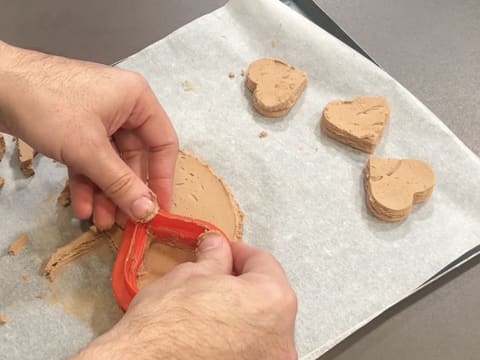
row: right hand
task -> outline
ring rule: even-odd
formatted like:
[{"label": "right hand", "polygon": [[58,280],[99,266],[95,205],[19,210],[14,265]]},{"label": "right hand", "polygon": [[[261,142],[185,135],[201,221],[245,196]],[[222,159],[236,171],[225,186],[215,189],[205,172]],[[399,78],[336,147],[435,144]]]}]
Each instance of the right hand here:
[{"label": "right hand", "polygon": [[197,263],[183,263],[162,278],[141,290],[131,303],[126,314],[111,331],[96,340],[79,355],[81,359],[104,355],[114,359],[117,352],[123,354],[123,358],[133,358],[137,355],[142,358],[209,359],[297,359],[294,341],[294,326],[297,306],[296,297],[281,267],[272,255],[243,243],[230,243],[217,234],[212,233],[203,238],[199,246]]}]

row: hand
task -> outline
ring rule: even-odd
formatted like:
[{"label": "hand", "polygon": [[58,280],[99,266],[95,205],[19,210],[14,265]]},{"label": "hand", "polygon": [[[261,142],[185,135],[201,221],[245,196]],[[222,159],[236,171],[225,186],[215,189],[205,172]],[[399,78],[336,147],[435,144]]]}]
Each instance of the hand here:
[{"label": "hand", "polygon": [[148,174],[148,184],[157,197],[160,207],[169,209],[178,145],[176,134],[167,116],[146,81],[138,74],[98,64],[68,59],[16,48],[0,42],[0,130],[19,137],[40,152],[68,166],[74,213],[80,218],[88,218],[93,214],[94,223],[101,229],[110,228],[114,223],[117,205],[128,216],[137,220],[147,218],[156,208],[151,191],[145,182]]},{"label": "hand", "polygon": [[[127,313],[113,329],[97,339],[78,356],[77,360],[94,358],[127,359],[139,358],[146,359],[297,359],[294,343],[294,325],[296,313],[296,298],[280,265],[271,255],[242,243],[232,243],[230,248],[228,242],[217,234],[209,234],[200,242],[197,262],[181,264],[159,280],[142,289],[129,306]],[[237,276],[231,275],[232,269]]]}]

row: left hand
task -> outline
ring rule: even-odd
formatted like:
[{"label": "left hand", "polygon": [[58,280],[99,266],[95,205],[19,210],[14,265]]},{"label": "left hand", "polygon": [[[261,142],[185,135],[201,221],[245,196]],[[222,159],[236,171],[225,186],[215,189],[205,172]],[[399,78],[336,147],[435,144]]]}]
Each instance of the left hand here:
[{"label": "left hand", "polygon": [[[103,65],[53,56],[13,47],[0,41],[0,130],[21,138],[40,152],[68,166],[74,213],[80,218],[88,218],[93,214],[94,223],[101,229],[109,228],[115,223],[116,205],[128,216],[137,221],[151,216],[156,206],[150,187],[156,195],[161,208],[169,209],[170,205],[178,143],[176,134],[168,117],[146,81],[139,74]],[[149,188],[145,183],[147,172]]]}]

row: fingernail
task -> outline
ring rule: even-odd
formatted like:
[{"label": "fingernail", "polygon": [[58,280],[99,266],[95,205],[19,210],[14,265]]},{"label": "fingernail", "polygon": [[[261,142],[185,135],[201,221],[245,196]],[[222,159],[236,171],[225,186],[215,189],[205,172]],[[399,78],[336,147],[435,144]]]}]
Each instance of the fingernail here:
[{"label": "fingernail", "polygon": [[220,234],[216,232],[207,232],[202,234],[201,234],[198,239],[198,244],[197,251],[202,252],[203,252],[211,250],[218,248],[223,245],[224,240]]},{"label": "fingernail", "polygon": [[140,221],[145,222],[152,218],[154,215],[156,207],[154,203],[151,199],[146,197],[142,197],[134,201],[131,206],[131,211],[133,215],[136,219]]}]

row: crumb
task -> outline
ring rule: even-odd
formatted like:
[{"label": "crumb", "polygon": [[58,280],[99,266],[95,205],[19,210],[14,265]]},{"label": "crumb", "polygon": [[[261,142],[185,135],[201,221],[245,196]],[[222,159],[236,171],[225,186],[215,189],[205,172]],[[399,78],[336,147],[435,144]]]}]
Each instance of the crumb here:
[{"label": "crumb", "polygon": [[2,133],[0,133],[0,161],[1,161],[6,151],[6,146],[4,138]]},{"label": "crumb", "polygon": [[275,48],[278,42],[276,39],[273,39],[271,43],[273,48]]},{"label": "crumb", "polygon": [[22,233],[10,244],[8,250],[8,254],[14,256],[18,255],[21,252],[25,245],[28,239],[28,237],[26,233]]},{"label": "crumb", "polygon": [[38,299],[43,299],[44,297],[44,295],[42,294],[39,294],[35,295],[35,298]]},{"label": "crumb", "polygon": [[241,69],[240,75],[243,77],[244,75],[245,77],[245,73],[244,69]]},{"label": "crumb", "polygon": [[260,138],[264,138],[269,134],[265,131],[261,131],[258,136]]},{"label": "crumb", "polygon": [[0,176],[0,190],[2,188],[5,182],[4,178]]},{"label": "crumb", "polygon": [[7,321],[7,318],[2,314],[0,314],[0,325],[4,325]]},{"label": "crumb", "polygon": [[235,74],[232,70],[230,73],[229,71],[228,77],[230,78],[234,78],[235,76]]},{"label": "crumb", "polygon": [[29,277],[29,274],[28,273],[24,273],[22,276],[22,280],[24,281],[28,281]]},{"label": "crumb", "polygon": [[193,85],[187,80],[186,80],[182,82],[183,90],[186,92],[192,91],[193,89]]},{"label": "crumb", "polygon": [[71,195],[70,191],[69,182],[67,179],[64,188],[60,194],[57,199],[57,204],[62,205],[60,206],[66,207],[70,205],[71,203]]}]

